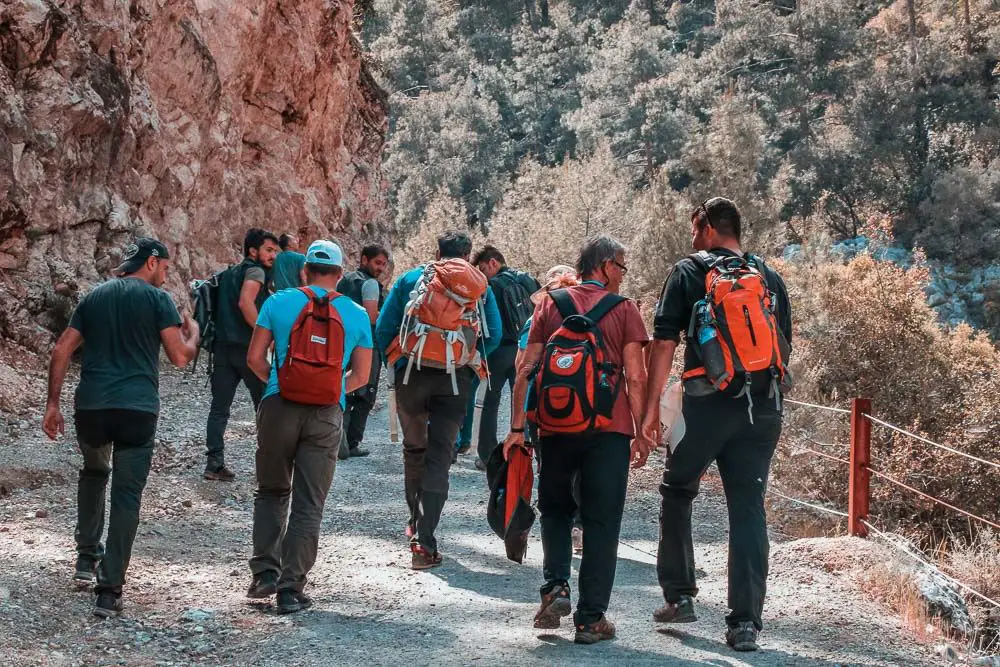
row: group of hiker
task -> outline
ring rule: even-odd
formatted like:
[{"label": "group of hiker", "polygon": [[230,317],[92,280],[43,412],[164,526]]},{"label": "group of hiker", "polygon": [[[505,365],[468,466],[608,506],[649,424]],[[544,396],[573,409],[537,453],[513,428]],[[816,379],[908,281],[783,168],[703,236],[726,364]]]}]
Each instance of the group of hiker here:
[{"label": "group of hiker", "polygon": [[[196,319],[181,315],[162,286],[171,260],[166,245],[149,238],[131,243],[116,276],[84,296],[53,351],[44,431],[53,438],[63,431],[59,396],[72,352],[84,346],[74,417],[84,462],[80,475],[75,580],[85,585],[96,579],[96,615],[117,615],[151,455],[158,412],[158,356],[161,343],[172,364],[185,366],[204,348],[210,350],[212,402],[207,425],[205,479],[231,481],[223,439],[235,390],[243,381],[256,409],[257,439],[250,599],[276,598],[276,611],[290,614],[312,604],[303,589],[316,559],[322,514],[337,460],[367,455],[361,446],[383,363],[390,374],[403,436],[405,531],[414,570],[434,568],[444,561],[436,536],[448,496],[450,465],[478,439],[475,467],[495,473],[497,462],[538,461],[537,506],[540,514],[544,582],[533,627],[553,629],[572,612],[570,580],[574,550],[581,554],[574,640],[587,645],[615,637],[615,626],[606,616],[613,587],[629,469],[644,466],[651,451],[666,441],[657,571],[666,604],[652,614],[657,623],[693,623],[697,590],[691,530],[691,505],[707,466],[716,461],[727,499],[730,522],[729,607],[726,640],[735,650],[756,650],[769,564],[764,499],[770,463],[781,429],[781,397],[790,385],[791,316],[788,295],[779,274],[740,247],[741,216],[734,202],[717,196],[696,207],[691,216],[693,254],[675,263],[660,294],[650,339],[636,302],[618,294],[629,270],[627,248],[606,234],[586,239],[573,266],[558,265],[539,280],[509,266],[500,248],[486,246],[473,255],[471,236],[459,230],[440,235],[436,256],[402,274],[386,292],[391,263],[389,251],[377,244],[364,247],[354,272],[345,274],[341,246],[321,238],[299,254],[294,237],[252,228],[246,235],[242,262],[195,286]],[[684,435],[673,442],[660,419],[660,401],[681,339],[687,342],[682,373]],[[504,385],[511,389],[510,426],[497,424]],[[107,546],[102,545],[105,489],[110,475],[112,490]],[[472,421],[479,384],[484,384],[480,422]]]}]

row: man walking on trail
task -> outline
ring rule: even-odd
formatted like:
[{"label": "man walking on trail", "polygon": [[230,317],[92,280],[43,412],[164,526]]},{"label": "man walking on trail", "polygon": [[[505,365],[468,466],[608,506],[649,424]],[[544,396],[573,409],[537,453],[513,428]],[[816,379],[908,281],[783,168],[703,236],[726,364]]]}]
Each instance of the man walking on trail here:
[{"label": "man walking on trail", "polygon": [[[267,384],[257,417],[256,473],[258,485],[254,504],[253,555],[249,562],[253,579],[247,595],[251,598],[265,598],[277,593],[277,613],[296,613],[312,604],[303,591],[309,573],[316,560],[323,507],[332,482],[341,435],[344,395],[362,386],[368,381],[372,356],[371,324],[365,310],[334,290],[342,275],[343,256],[340,247],[330,241],[318,240],[307,249],[305,268],[307,287],[276,293],[266,301],[260,312],[247,357],[252,371]],[[273,367],[266,354],[273,341],[275,354]],[[342,350],[326,347],[339,344],[342,336]],[[308,308],[315,307],[315,317],[311,317]]]},{"label": "man walking on trail", "polygon": [[[101,284],[81,300],[52,353],[43,430],[52,440],[65,431],[60,406],[61,390],[73,351],[84,346],[80,378],[75,397],[74,423],[83,461],[78,484],[78,518],[75,534],[77,557],[74,580],[83,586],[97,579],[95,614],[102,617],[116,616],[122,609],[121,595],[139,521],[141,498],[150,468],[159,409],[159,355],[161,343],[171,363],[182,368],[195,357],[199,339],[198,325],[189,318],[181,318],[169,294],[160,289],[166,279],[170,263],[168,249],[157,240],[142,237],[125,248],[124,261],[115,271],[120,277]],[[106,546],[103,542],[106,491],[109,475],[111,479],[111,504]]]},{"label": "man walking on trail", "polygon": [[[574,618],[576,643],[591,644],[615,637],[615,626],[605,617],[615,577],[618,541],[625,500],[630,458],[644,456],[652,446],[633,427],[645,405],[646,376],[641,348],[648,337],[636,304],[617,294],[627,271],[625,248],[613,238],[602,235],[586,240],[575,266],[583,284],[550,291],[536,308],[513,394],[511,432],[504,443],[506,457],[513,447],[524,446],[525,411],[524,404],[529,382],[533,382],[532,408],[539,433],[538,507],[541,515],[544,584],[540,590],[541,604],[534,621],[535,628],[559,628],[560,619],[572,612],[569,583],[572,559],[572,530],[578,502],[574,499],[574,475],[579,475],[579,508],[583,529],[583,549],[579,575],[579,600]],[[561,409],[570,401],[577,407],[572,411]],[[591,361],[601,370],[591,376]]]},{"label": "man walking on trail", "polygon": [[206,438],[207,460],[203,475],[206,480],[231,481],[235,475],[225,464],[224,449],[224,438],[236,390],[242,381],[250,394],[256,412],[259,405],[265,384],[255,376],[247,364],[247,352],[259,309],[267,297],[268,272],[273,266],[279,249],[278,240],[272,233],[253,227],[245,236],[243,261],[223,272],[220,277],[218,291],[218,305],[210,381],[212,397],[208,418]]},{"label": "man walking on trail", "polygon": [[298,251],[299,244],[297,236],[284,233],[277,238],[280,251],[274,261],[271,285],[274,292],[301,286],[304,280],[303,271],[305,256]]},{"label": "man walking on trail", "polygon": [[[376,342],[388,364],[392,364],[398,412],[403,431],[405,494],[410,513],[405,534],[411,539],[412,566],[415,570],[434,567],[442,563],[435,534],[449,490],[449,471],[458,431],[464,418],[473,380],[483,359],[497,346],[502,335],[501,320],[494,296],[481,273],[467,263],[472,247],[471,239],[464,232],[448,232],[438,238],[437,260],[451,260],[418,267],[401,276],[390,291],[376,325]],[[418,334],[412,327],[422,328],[419,309],[410,308],[411,293],[418,289],[432,297],[426,304],[429,311],[446,304],[458,304],[439,287],[446,277],[460,279],[464,288],[480,280],[483,296],[455,307],[453,313],[460,316],[464,324],[454,331],[448,347],[449,365],[435,359],[436,368],[428,363],[429,354],[423,348],[441,348],[440,335],[432,331],[426,338],[427,344],[416,349],[409,345]],[[447,277],[434,270],[434,279],[426,283],[430,267],[440,267]],[[455,360],[456,350],[470,358]]]},{"label": "man walking on trail", "polygon": [[[660,489],[662,500],[657,572],[667,605],[653,613],[656,622],[683,623],[696,621],[694,601],[697,591],[692,535],[692,502],[698,492],[700,478],[712,461],[716,462],[726,496],[729,516],[729,608],[726,642],[737,651],[756,650],[765,593],[769,551],[764,501],[771,460],[781,429],[781,387],[776,386],[787,361],[792,332],[790,306],[785,285],[777,273],[740,248],[741,216],[734,202],[717,196],[696,208],[691,217],[692,244],[697,253],[677,262],[666,279],[656,311],[649,363],[649,387],[642,431],[654,442],[659,442],[659,403],[682,332],[685,336],[683,416],[687,431],[670,456]],[[734,347],[727,364],[743,363],[742,345],[774,358],[769,368],[751,373],[730,372],[715,384],[711,381],[717,341]],[[731,298],[744,299],[740,307],[733,309]],[[729,320],[728,316],[736,309],[738,316]],[[729,376],[733,382],[722,388]]]},{"label": "man walking on trail", "polygon": [[530,297],[541,288],[537,280],[527,273],[509,268],[503,255],[495,246],[487,245],[475,255],[473,262],[488,279],[500,311],[503,329],[503,335],[499,345],[490,355],[488,359],[490,382],[484,397],[479,431],[477,469],[485,470],[487,462],[498,444],[497,422],[502,393],[505,385],[509,385],[513,389],[515,378],[515,362],[518,349],[517,344],[520,331],[535,309]]},{"label": "man walking on trail", "polygon": [[[368,315],[373,335],[378,314],[384,302],[384,293],[379,280],[388,267],[389,257],[388,251],[380,245],[373,244],[363,247],[358,270],[347,274],[341,279],[337,288],[339,292],[349,297],[357,304],[363,307]],[[361,448],[369,415],[375,404],[380,376],[381,364],[377,361],[371,365],[372,370],[368,381],[364,386],[347,396],[343,431],[346,444],[341,446],[338,456],[342,460],[354,457],[369,456],[369,451]]]}]

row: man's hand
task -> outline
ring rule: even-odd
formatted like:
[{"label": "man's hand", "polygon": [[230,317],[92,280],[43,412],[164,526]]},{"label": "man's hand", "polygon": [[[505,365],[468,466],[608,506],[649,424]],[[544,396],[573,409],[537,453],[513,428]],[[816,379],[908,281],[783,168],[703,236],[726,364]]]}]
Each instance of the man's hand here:
[{"label": "man's hand", "polygon": [[181,327],[181,333],[185,341],[198,340],[200,333],[200,327],[196,320],[191,318],[189,314],[185,313],[183,317],[183,321]]},{"label": "man's hand", "polygon": [[633,440],[631,448],[631,468],[636,469],[643,467],[646,463],[650,453],[655,447],[654,441],[649,440],[640,435]]},{"label": "man's hand", "polygon": [[525,441],[524,432],[520,433],[510,432],[503,443],[503,456],[506,461],[509,457],[509,453],[512,448],[516,446],[525,446]]},{"label": "man's hand", "polygon": [[48,403],[43,421],[43,430],[51,440],[56,440],[58,436],[64,434],[65,428],[64,419],[58,405]]},{"label": "man's hand", "polygon": [[659,412],[658,409],[655,413],[647,412],[642,421],[640,428],[640,434],[642,438],[652,443],[654,449],[660,442],[661,432],[660,434],[661,427],[659,419]]}]

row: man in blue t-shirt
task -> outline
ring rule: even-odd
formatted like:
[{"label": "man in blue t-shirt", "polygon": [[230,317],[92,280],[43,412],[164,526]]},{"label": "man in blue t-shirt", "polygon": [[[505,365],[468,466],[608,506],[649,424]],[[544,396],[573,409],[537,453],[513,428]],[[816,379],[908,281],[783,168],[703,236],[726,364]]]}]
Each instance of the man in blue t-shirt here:
[{"label": "man in blue t-shirt", "polygon": [[[277,593],[277,613],[294,613],[310,606],[312,601],[303,593],[307,575],[316,561],[320,524],[326,497],[332,482],[340,444],[345,395],[368,382],[372,357],[372,336],[368,313],[346,296],[339,295],[330,302],[342,320],[344,331],[344,372],[339,404],[313,405],[295,402],[282,397],[277,370],[285,363],[291,331],[303,308],[310,302],[302,290],[286,290],[272,295],[262,306],[247,356],[248,365],[267,385],[257,415],[256,473],[258,484],[254,504],[253,555],[249,562],[253,578],[247,596],[259,600]],[[337,244],[319,239],[308,248],[304,270],[308,289],[320,299],[334,290],[343,273],[343,253]],[[275,354],[273,367],[267,360],[267,351],[273,341]]]}]

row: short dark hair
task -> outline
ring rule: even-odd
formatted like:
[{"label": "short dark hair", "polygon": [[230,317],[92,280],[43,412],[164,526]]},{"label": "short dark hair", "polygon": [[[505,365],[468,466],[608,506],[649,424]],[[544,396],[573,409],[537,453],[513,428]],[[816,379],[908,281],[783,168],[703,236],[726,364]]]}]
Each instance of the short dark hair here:
[{"label": "short dark hair", "polygon": [[506,266],[506,261],[502,253],[494,245],[485,245],[475,256],[471,264],[476,265],[493,260],[498,261],[501,266]]},{"label": "short dark hair", "polygon": [[320,276],[327,276],[336,275],[342,272],[342,267],[327,264],[309,263],[305,263],[304,268],[307,275]]},{"label": "short dark hair", "polygon": [[377,244],[371,244],[363,247],[361,251],[361,258],[371,260],[380,256],[385,256],[388,260],[389,256],[389,252],[384,246]]},{"label": "short dark hair", "polygon": [[468,234],[461,231],[454,230],[445,232],[438,236],[437,240],[439,252],[442,259],[457,258],[464,258],[469,256],[472,250],[472,241]]},{"label": "short dark hair", "polygon": [[259,249],[267,240],[280,245],[277,237],[272,233],[260,228],[251,228],[246,233],[243,247],[244,257],[248,256],[251,249]]},{"label": "short dark hair", "polygon": [[618,254],[625,252],[625,246],[609,235],[603,234],[589,237],[582,246],[575,267],[579,275],[583,277],[593,274],[606,262],[616,260]]},{"label": "short dark hair", "polygon": [[282,233],[278,238],[277,242],[282,251],[286,250],[291,240],[292,236],[287,233]]},{"label": "short dark hair", "polygon": [[725,197],[714,197],[707,200],[697,207],[692,214],[692,218],[696,223],[699,229],[704,229],[706,224],[712,226],[720,235],[732,238],[739,242],[741,235],[741,215],[735,203]]}]

